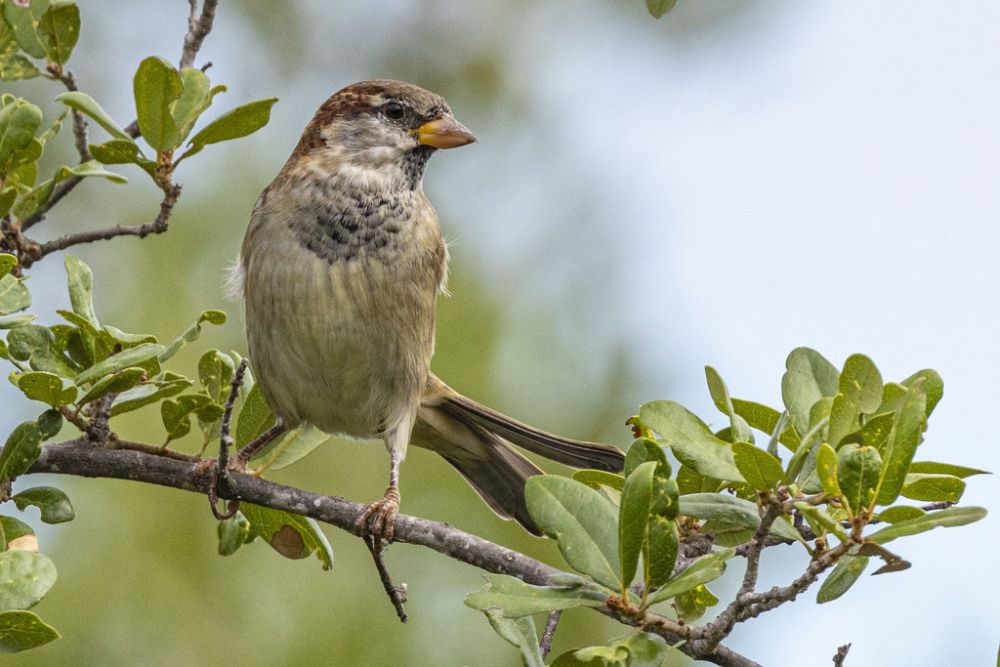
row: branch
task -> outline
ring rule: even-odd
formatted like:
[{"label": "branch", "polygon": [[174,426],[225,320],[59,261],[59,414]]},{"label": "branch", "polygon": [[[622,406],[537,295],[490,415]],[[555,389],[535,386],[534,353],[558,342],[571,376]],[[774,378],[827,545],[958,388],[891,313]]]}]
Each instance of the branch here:
[{"label": "branch", "polygon": [[181,68],[192,67],[197,54],[201,47],[204,39],[212,29],[213,23],[215,17],[218,0],[204,0],[200,15],[198,17],[198,0],[189,0],[190,8],[190,13],[188,21],[188,31],[185,36],[182,54],[179,64]]},{"label": "branch", "polygon": [[[209,492],[211,476],[201,472],[205,468],[196,461],[186,461],[148,453],[140,443],[128,443],[128,448],[114,449],[91,444],[85,436],[75,440],[44,446],[38,460],[31,467],[28,473],[47,473],[138,481],[204,494]],[[543,585],[559,570],[521,553],[440,522],[399,514],[394,523],[394,541],[427,547],[443,555],[489,572],[515,576],[530,584]],[[227,492],[231,500],[238,500],[310,517],[355,535],[355,522],[366,506],[337,496],[326,496],[279,484],[250,475],[233,472],[229,475]],[[606,606],[597,610],[628,625],[637,626],[660,635],[691,657],[726,667],[760,667],[757,663],[723,646],[684,641],[696,629],[661,615],[648,612],[639,620],[618,609]]]},{"label": "branch", "polygon": [[[118,225],[103,229],[81,232],[65,235],[56,239],[40,244],[22,257],[21,261],[23,268],[28,268],[48,255],[76,245],[111,239],[122,236],[135,236],[142,238],[152,234],[159,234],[167,231],[169,218],[181,192],[181,185],[172,183],[167,189],[161,202],[159,213],[152,222],[139,225]],[[68,183],[69,179],[63,183]]]}]

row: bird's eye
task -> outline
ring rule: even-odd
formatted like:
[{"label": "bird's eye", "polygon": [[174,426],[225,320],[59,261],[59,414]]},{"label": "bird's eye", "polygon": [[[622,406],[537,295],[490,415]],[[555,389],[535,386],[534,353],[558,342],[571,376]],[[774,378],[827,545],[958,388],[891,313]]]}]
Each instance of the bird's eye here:
[{"label": "bird's eye", "polygon": [[388,102],[382,106],[382,110],[386,117],[396,120],[401,119],[404,115],[404,109],[401,104],[394,102]]}]

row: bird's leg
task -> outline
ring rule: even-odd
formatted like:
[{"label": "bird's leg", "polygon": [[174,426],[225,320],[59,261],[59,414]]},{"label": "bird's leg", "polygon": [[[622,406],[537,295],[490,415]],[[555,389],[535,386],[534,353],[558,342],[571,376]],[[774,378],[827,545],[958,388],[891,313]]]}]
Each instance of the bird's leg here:
[{"label": "bird's leg", "polygon": [[369,535],[376,550],[380,551],[384,544],[391,542],[394,530],[394,521],[400,505],[399,478],[402,455],[396,448],[390,450],[391,467],[390,472],[390,483],[383,497],[367,506],[355,522],[355,529],[360,536]]},{"label": "bird's leg", "polygon": [[282,419],[279,416],[272,427],[262,433],[256,438],[239,450],[235,455],[229,465],[229,470],[244,471],[250,459],[278,437],[288,430]]}]

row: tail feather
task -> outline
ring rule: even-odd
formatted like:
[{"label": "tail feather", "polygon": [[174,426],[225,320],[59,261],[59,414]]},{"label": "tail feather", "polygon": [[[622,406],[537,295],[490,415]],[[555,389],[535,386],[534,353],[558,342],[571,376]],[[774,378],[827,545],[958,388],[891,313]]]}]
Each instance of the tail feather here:
[{"label": "tail feather", "polygon": [[530,477],[544,472],[509,445],[505,440],[474,423],[458,423],[447,415],[434,409],[421,408],[411,440],[413,444],[436,452],[455,468],[497,515],[506,519],[514,519],[535,536],[541,534],[528,513],[524,495],[524,486]]},{"label": "tail feather", "polygon": [[575,440],[548,433],[518,421],[470,399],[454,391],[432,374],[428,381],[428,391],[424,394],[440,396],[439,409],[462,421],[472,421],[517,445],[546,458],[577,468],[590,468],[614,472],[622,471],[624,463],[624,454],[612,445]]},{"label": "tail feather", "polygon": [[492,509],[501,517],[515,519],[531,533],[540,535],[527,510],[523,489],[528,479],[544,472],[513,447],[512,443],[547,458],[575,467],[594,468],[609,471],[621,471],[625,458],[620,450],[609,445],[572,440],[544,432],[512,419],[455,392],[432,374],[428,380],[411,438],[412,444],[437,452],[461,474]]}]

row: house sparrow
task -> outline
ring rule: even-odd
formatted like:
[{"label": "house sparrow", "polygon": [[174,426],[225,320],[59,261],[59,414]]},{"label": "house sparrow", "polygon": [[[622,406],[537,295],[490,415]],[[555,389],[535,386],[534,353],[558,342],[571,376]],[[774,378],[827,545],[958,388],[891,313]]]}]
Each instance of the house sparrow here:
[{"label": "house sparrow", "polygon": [[287,429],[307,423],[331,434],[384,439],[391,461],[389,488],[357,520],[358,533],[369,533],[378,545],[391,540],[394,518],[400,503],[399,470],[409,442],[436,452],[456,468],[499,516],[515,519],[531,532],[539,534],[524,505],[525,480],[543,472],[513,448],[511,443],[570,466],[621,470],[624,455],[612,446],[568,440],[533,429],[458,394],[429,371],[434,345],[435,300],[446,280],[448,254],[435,211],[421,187],[426,162],[436,150],[462,146],[476,141],[440,96],[410,84],[380,79],[353,84],[334,94],[319,108],[284,167],[261,195],[252,214],[234,274],[234,288],[244,297],[250,361],[264,396],[278,419],[274,427],[238,454],[235,465],[243,467],[256,450]]}]

